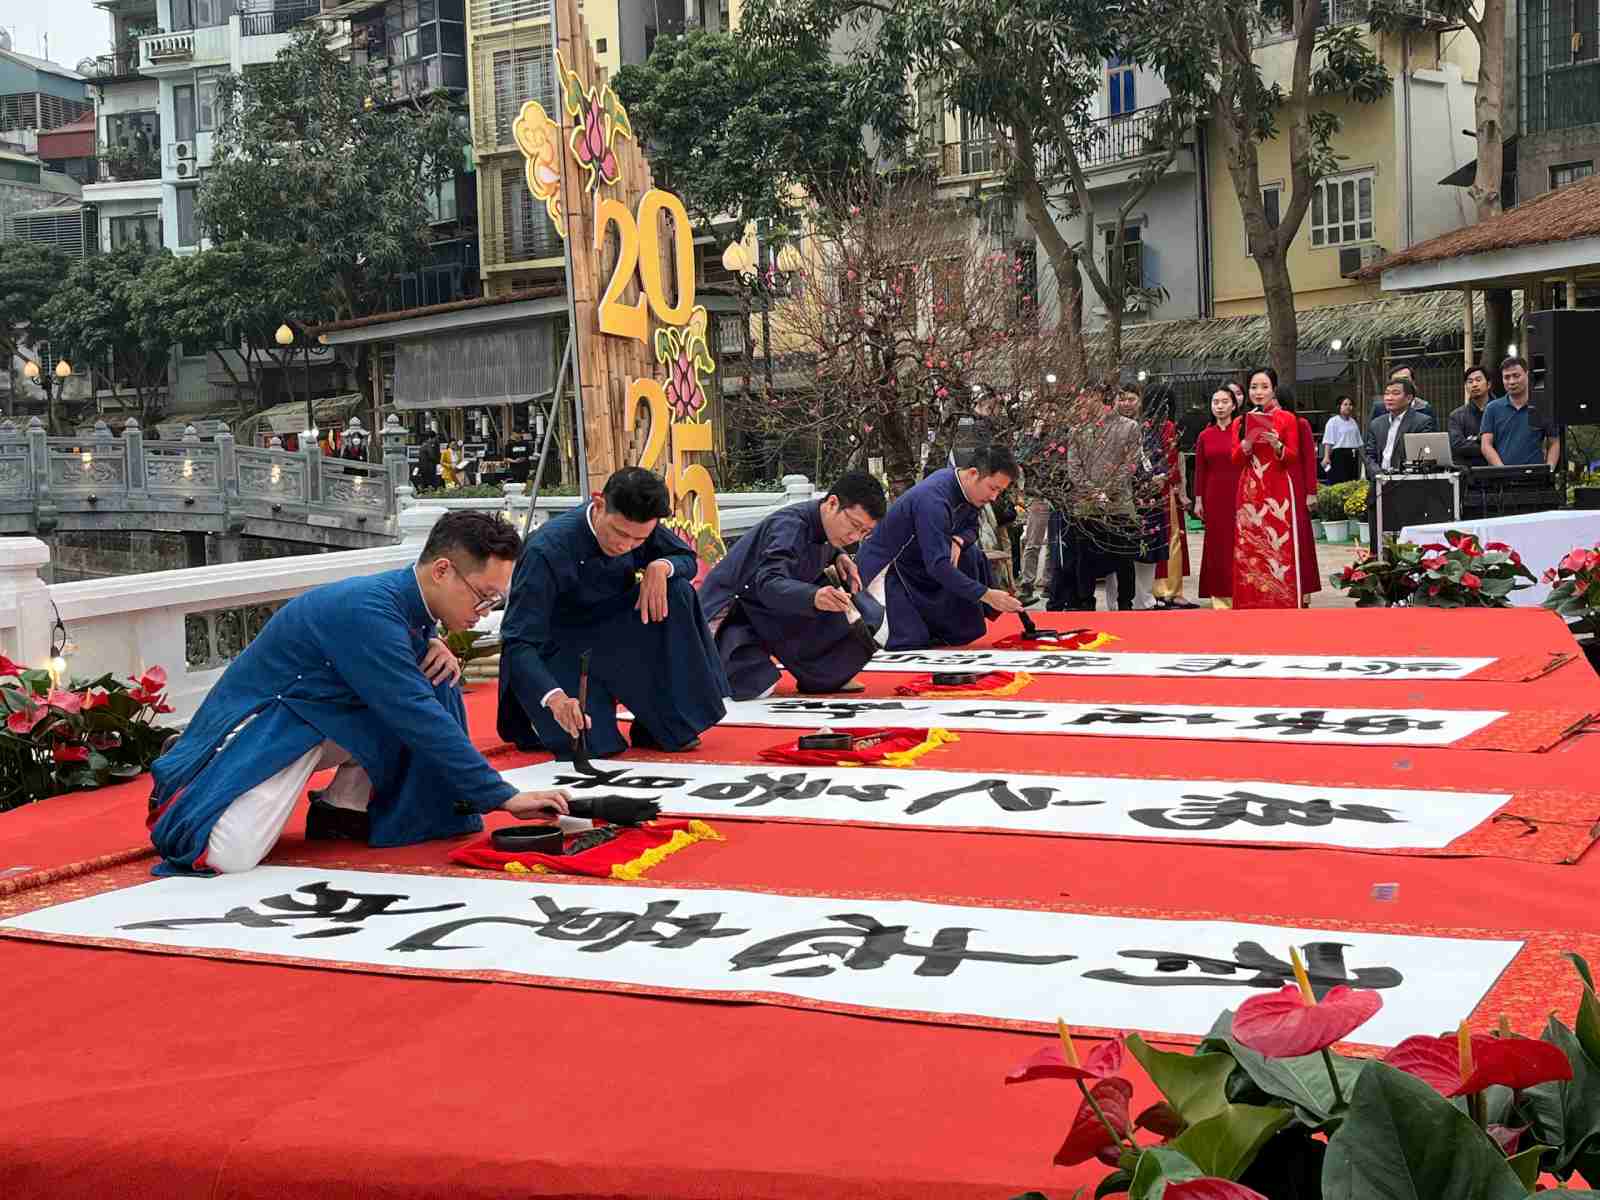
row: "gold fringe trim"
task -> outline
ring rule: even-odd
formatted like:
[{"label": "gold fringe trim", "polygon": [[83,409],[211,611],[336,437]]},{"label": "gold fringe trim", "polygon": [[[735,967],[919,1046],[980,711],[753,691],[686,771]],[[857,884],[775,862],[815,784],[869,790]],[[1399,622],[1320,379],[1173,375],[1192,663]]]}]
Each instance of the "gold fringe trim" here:
[{"label": "gold fringe trim", "polygon": [[703,821],[696,819],[690,821],[687,829],[675,831],[669,841],[649,849],[630,861],[614,865],[611,869],[611,877],[618,880],[631,881],[641,878],[644,873],[680,850],[703,840],[722,841],[726,840],[715,829]]},{"label": "gold fringe trim", "polygon": [[923,698],[950,698],[959,699],[971,697],[1001,697],[1013,695],[1020,691],[1033,681],[1033,676],[1026,672],[1017,672],[1011,681],[999,687],[979,690],[957,689],[933,689],[916,693]]},{"label": "gold fringe trim", "polygon": [[881,765],[896,767],[908,767],[913,765],[916,760],[948,743],[960,741],[959,736],[945,729],[934,728],[929,730],[926,739],[917,745],[903,751],[889,752],[881,761]]},{"label": "gold fringe trim", "polygon": [[1039,643],[1035,649],[1042,651],[1067,653],[1076,652],[1080,653],[1098,649],[1110,643],[1121,639],[1115,635],[1102,632],[1096,635],[1094,639],[1087,643],[1079,646],[1067,647],[1043,643]]}]

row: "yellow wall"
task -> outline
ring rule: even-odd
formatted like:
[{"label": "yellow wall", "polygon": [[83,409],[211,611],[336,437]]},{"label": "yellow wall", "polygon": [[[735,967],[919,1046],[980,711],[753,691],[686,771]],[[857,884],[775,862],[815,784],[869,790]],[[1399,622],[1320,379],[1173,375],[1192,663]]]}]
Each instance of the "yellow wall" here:
[{"label": "yellow wall", "polygon": [[[1373,104],[1338,103],[1331,106],[1344,120],[1334,146],[1342,158],[1338,172],[1374,170],[1374,242],[1390,251],[1403,246],[1402,208],[1405,197],[1400,95],[1402,59],[1400,35],[1368,36],[1395,80],[1391,95]],[[1206,125],[1215,312],[1219,317],[1263,312],[1261,278],[1253,260],[1248,256],[1243,224],[1222,140],[1214,121]],[[1289,250],[1288,265],[1298,308],[1362,301],[1378,295],[1378,285],[1342,279],[1338,268],[1339,246],[1311,246],[1309,209]],[[1436,38],[1432,33],[1413,33],[1410,64],[1417,70],[1455,64],[1469,85],[1477,80],[1477,41],[1463,31]],[[1289,206],[1289,149],[1286,116],[1279,121],[1280,136],[1258,148],[1261,184],[1283,183],[1283,208]],[[1451,116],[1459,128],[1470,128],[1473,120],[1470,105],[1452,112],[1413,110],[1413,138],[1456,136],[1459,129],[1444,130]],[[1285,41],[1261,47],[1255,54],[1265,80],[1289,86],[1294,43]],[[1419,202],[1426,196],[1425,186],[1419,189]]]}]

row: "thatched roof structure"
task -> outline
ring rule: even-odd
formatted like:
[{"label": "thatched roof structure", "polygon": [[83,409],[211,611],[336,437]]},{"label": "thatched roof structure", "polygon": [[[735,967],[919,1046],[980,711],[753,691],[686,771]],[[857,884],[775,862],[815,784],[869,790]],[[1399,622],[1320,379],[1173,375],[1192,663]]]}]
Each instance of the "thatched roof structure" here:
[{"label": "thatched roof structure", "polygon": [[[1434,292],[1304,309],[1297,315],[1300,352],[1326,355],[1334,339],[1342,341],[1341,355],[1348,359],[1376,358],[1390,339],[1427,342],[1462,331],[1462,301],[1458,292]],[[1174,360],[1225,361],[1239,366],[1268,358],[1268,325],[1265,313],[1247,316],[1191,319],[1124,325],[1122,361],[1130,366]],[[1103,334],[1086,334],[1086,348],[1093,357],[1103,341]],[[1475,298],[1475,327],[1483,328],[1484,314],[1482,298]]]}]

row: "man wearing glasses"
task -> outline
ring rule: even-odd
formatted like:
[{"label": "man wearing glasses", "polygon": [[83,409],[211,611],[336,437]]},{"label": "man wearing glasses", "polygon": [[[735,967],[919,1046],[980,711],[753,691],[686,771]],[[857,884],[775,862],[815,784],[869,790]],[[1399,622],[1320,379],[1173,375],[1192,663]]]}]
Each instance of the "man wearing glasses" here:
[{"label": "man wearing glasses", "polygon": [[[571,757],[579,735],[587,731],[587,753],[602,757],[619,753],[627,746],[616,724],[616,706],[620,701],[633,714],[629,740],[634,747],[678,752],[698,747],[699,734],[723,718],[728,685],[693,585],[699,563],[692,548],[658,523],[672,511],[663,479],[643,468],[629,467],[610,475],[600,496],[546,523],[529,538],[518,560],[501,629],[498,726],[501,737],[523,749],[546,749],[560,757]],[[590,663],[585,705],[580,665],[586,652]]]},{"label": "man wearing glasses", "polygon": [[[789,670],[803,694],[865,690],[852,680],[878,648],[874,635],[882,624],[882,608],[862,591],[859,575],[845,548],[861,541],[886,514],[886,496],[880,483],[867,473],[852,472],[839,477],[823,500],[788,505],[775,511],[746,533],[708,574],[700,587],[700,598],[712,628],[718,652],[736,700],[756,699],[771,693],[781,677],[774,658]],[[834,580],[823,575],[831,566]]]},{"label": "man wearing glasses", "polygon": [[515,530],[492,514],[452,511],[436,523],[415,565],[314,588],[285,605],[223,674],[179,739],[155,764],[150,820],[152,841],[164,859],[156,873],[230,873],[254,868],[277,841],[314,772],[337,766],[330,786],[311,797],[306,826],[307,839],[350,837],[382,848],[480,831],[482,813],[502,808],[522,819],[552,819],[567,808],[564,791],[518,792],[489,765],[469,740],[457,664],[438,632],[469,629],[504,596],[521,543]]}]

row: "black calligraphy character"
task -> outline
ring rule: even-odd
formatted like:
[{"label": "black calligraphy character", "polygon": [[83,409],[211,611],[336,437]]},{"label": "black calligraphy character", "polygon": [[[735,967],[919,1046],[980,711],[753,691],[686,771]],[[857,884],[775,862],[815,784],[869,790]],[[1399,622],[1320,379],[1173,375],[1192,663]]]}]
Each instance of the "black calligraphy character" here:
[{"label": "black calligraphy character", "polygon": [[981,707],[972,709],[952,712],[951,716],[963,718],[1007,720],[1035,720],[1045,718],[1048,714],[1046,710],[1038,709],[1023,709],[1007,707]]},{"label": "black calligraphy character", "polygon": [[1171,809],[1153,808],[1130,810],[1129,816],[1140,823],[1156,829],[1206,831],[1226,828],[1237,822],[1263,827],[1278,827],[1286,824],[1307,827],[1324,827],[1336,820],[1381,824],[1404,823],[1404,819],[1391,815],[1396,810],[1356,803],[1338,805],[1321,798],[1299,801],[1236,790],[1223,795],[1184,794],[1184,804]]},{"label": "black calligraphy character", "polygon": [[[977,780],[951,789],[918,797],[904,812],[909,816],[933,809],[947,800],[971,793],[985,793],[1002,810],[1008,812],[1040,811],[1050,805],[1052,796],[1058,789],[1052,786],[1024,786],[1014,789],[1012,781],[1001,778]],[[1100,801],[1082,801],[1063,800],[1055,802],[1056,806],[1086,806],[1104,803]]]},{"label": "black calligraphy character", "polygon": [[[957,927],[941,928],[924,947],[907,941],[908,926],[887,926],[864,914],[837,914],[827,918],[842,924],[827,928],[809,930],[768,939],[739,951],[731,960],[734,971],[773,966],[815,958],[839,960],[837,965],[854,970],[878,969],[897,956],[921,959],[913,974],[937,978],[952,974],[964,960],[1031,965],[1048,965],[1074,960],[1074,955],[1034,956],[968,949],[968,938],[975,930]],[[837,966],[824,962],[777,972],[777,977],[825,977],[834,973]]]},{"label": "black calligraphy character", "polygon": [[1125,725],[1157,725],[1179,723],[1189,726],[1212,725],[1229,723],[1229,719],[1202,712],[1183,713],[1113,707],[1106,707],[1092,710],[1068,722],[1068,725],[1086,725],[1102,724]]},{"label": "black calligraphy character", "polygon": [[866,803],[882,802],[891,798],[890,793],[902,790],[902,785],[890,783],[876,784],[836,784],[828,788],[827,794],[831,796],[840,796]]},{"label": "black calligraphy character", "polygon": [[829,784],[826,778],[808,779],[804,772],[793,772],[774,777],[771,773],[759,772],[745,775],[741,780],[715,782],[695,789],[689,795],[702,799],[739,801],[737,807],[750,807],[763,806],[779,799],[808,800],[823,794]]},{"label": "black calligraphy character", "polygon": [[1262,667],[1266,660],[1246,660],[1223,656],[1197,657],[1185,657],[1165,668],[1169,670],[1195,674],[1210,673],[1226,669],[1254,671]]},{"label": "black calligraphy character", "polygon": [[334,888],[324,881],[295,887],[295,891],[312,897],[309,903],[286,894],[264,898],[258,903],[274,912],[258,913],[248,906],[234,907],[221,917],[155,920],[123,925],[121,929],[176,929],[200,925],[236,925],[248,928],[282,928],[292,921],[328,921],[331,926],[294,935],[296,939],[325,938],[360,932],[360,923],[371,917],[440,912],[466,907],[459,902],[426,907],[398,909],[392,906],[410,898],[405,895],[366,894]]},{"label": "black calligraphy character", "polygon": [[1035,660],[1021,664],[1022,669],[1043,670],[1048,671],[1054,669],[1085,669],[1109,665],[1113,660],[1111,656],[1062,652],[1040,654]]},{"label": "black calligraphy character", "polygon": [[627,767],[605,770],[597,770],[596,775],[562,774],[556,777],[554,786],[570,788],[574,790],[608,788],[660,791],[683,787],[692,781],[687,778],[643,774],[629,775]]},{"label": "black calligraphy character", "polygon": [[[434,926],[415,933],[389,948],[394,951],[405,952],[480,948],[473,946],[441,944],[444,939],[470,926],[486,924],[512,925],[530,929],[541,937],[557,941],[586,943],[578,948],[584,952],[605,952],[635,941],[662,949],[681,949],[693,946],[703,939],[737,936],[751,931],[744,929],[716,928],[723,914],[712,912],[683,917],[673,916],[678,900],[650,902],[642,913],[591,911],[585,907],[562,908],[550,897],[540,895],[532,900],[546,917],[541,921],[504,917],[467,918]],[[664,932],[656,926],[673,927],[671,932]]]},{"label": "black calligraphy character", "polygon": [[1403,735],[1409,731],[1436,731],[1443,728],[1444,721],[1422,719],[1399,714],[1367,714],[1329,720],[1327,710],[1303,710],[1298,713],[1265,712],[1253,715],[1254,724],[1244,727],[1248,730],[1276,730],[1283,736],[1329,731],[1357,737],[1383,737]]},{"label": "black calligraphy character", "polygon": [[1382,660],[1375,659],[1350,661],[1333,660],[1323,664],[1293,664],[1287,669],[1301,671],[1315,671],[1333,674],[1344,672],[1370,677],[1378,677],[1404,673],[1418,674],[1451,672],[1459,669],[1456,663],[1444,662],[1431,662],[1400,660]]},{"label": "black calligraphy character", "polygon": [[[1084,978],[1147,987],[1175,987],[1190,986],[1280,988],[1295,978],[1291,964],[1268,954],[1257,942],[1244,941],[1235,945],[1235,959],[1218,959],[1182,951],[1122,950],[1118,957],[1154,961],[1157,976],[1139,976],[1114,968],[1085,972]],[[1320,999],[1335,986],[1345,985],[1368,989],[1391,989],[1404,981],[1401,972],[1389,967],[1359,968],[1351,975],[1346,968],[1342,954],[1347,944],[1332,942],[1311,942],[1301,947],[1314,994]],[[1200,977],[1182,974],[1191,968],[1199,969]],[[1240,972],[1255,972],[1250,978],[1234,978]]]},{"label": "black calligraphy character", "polygon": [[882,712],[919,711],[923,706],[906,704],[900,701],[881,701],[805,700],[804,699],[769,701],[769,711],[776,713],[799,713],[816,714],[833,721],[845,721]]}]

